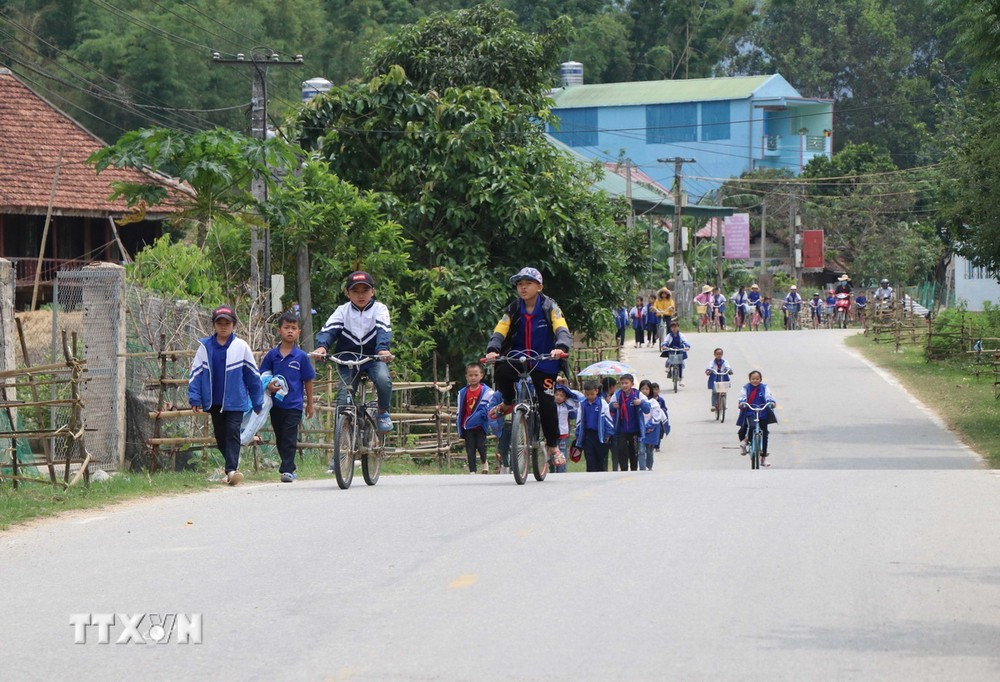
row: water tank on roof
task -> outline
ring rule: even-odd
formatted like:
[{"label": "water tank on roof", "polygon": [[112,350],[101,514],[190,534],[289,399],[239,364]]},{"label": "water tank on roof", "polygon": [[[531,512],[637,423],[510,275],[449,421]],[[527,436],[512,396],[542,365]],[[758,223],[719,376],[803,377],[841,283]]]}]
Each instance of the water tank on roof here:
[{"label": "water tank on roof", "polygon": [[561,80],[564,88],[574,85],[583,85],[583,64],[575,61],[569,61],[561,64],[560,69]]},{"label": "water tank on roof", "polygon": [[333,84],[331,81],[320,77],[316,77],[302,82],[302,101],[306,102],[319,94],[325,93],[332,88]]}]

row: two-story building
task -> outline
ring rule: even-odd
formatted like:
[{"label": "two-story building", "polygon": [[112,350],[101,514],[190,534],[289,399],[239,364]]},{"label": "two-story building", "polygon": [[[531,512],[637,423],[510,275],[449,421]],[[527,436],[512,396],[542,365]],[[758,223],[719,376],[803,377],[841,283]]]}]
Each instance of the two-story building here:
[{"label": "two-story building", "polygon": [[833,100],[804,97],[779,74],[772,75],[596,84],[582,84],[582,72],[577,68],[577,78],[564,78],[564,86],[551,92],[559,125],[550,127],[550,134],[586,157],[609,163],[626,157],[657,182],[669,188],[673,183],[674,166],[657,160],[676,156],[695,160],[683,166],[684,188],[693,202],[731,178],[751,170],[782,167],[797,175],[813,157],[832,154]]}]

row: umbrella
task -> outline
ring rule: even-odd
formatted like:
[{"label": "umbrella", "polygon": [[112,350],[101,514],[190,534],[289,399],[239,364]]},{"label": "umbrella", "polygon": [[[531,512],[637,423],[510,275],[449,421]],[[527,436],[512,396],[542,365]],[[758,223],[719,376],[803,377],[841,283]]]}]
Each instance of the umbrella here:
[{"label": "umbrella", "polygon": [[624,374],[635,374],[635,370],[627,364],[612,360],[605,360],[590,365],[579,372],[577,376],[592,376],[596,377],[605,376],[620,376]]}]

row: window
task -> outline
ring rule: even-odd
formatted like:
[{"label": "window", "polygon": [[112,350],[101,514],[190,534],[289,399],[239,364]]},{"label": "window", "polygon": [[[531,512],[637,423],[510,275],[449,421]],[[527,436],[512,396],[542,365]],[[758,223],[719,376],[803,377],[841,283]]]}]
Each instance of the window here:
[{"label": "window", "polygon": [[672,104],[650,105],[646,107],[646,144],[656,144],[697,141],[697,103],[684,103],[682,104]]},{"label": "window", "polygon": [[598,108],[580,108],[578,109],[561,109],[553,111],[559,119],[559,123],[557,127],[550,126],[550,133],[558,140],[571,147],[590,146],[598,146]]},{"label": "window", "polygon": [[730,140],[730,104],[728,100],[719,102],[708,102],[702,103],[702,140],[706,141],[717,140]]},{"label": "window", "polygon": [[982,266],[975,266],[969,261],[965,261],[965,280],[982,279],[996,279],[998,274]]}]

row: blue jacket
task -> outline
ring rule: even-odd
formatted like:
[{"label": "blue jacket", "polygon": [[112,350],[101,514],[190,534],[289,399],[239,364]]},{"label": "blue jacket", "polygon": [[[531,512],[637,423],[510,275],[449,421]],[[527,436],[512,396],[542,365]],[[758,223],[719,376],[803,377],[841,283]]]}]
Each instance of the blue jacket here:
[{"label": "blue jacket", "polygon": [[[645,427],[645,415],[649,413],[651,408],[647,399],[637,389],[633,388],[628,396],[624,396],[621,389],[615,392],[612,402],[616,403],[616,407],[611,412],[611,416],[615,434],[630,433],[643,434]],[[633,424],[636,428],[627,432],[621,430],[627,425],[623,409],[627,415],[628,426]],[[641,404],[637,406],[632,405],[631,401],[637,398],[641,399]]]},{"label": "blue jacket", "polygon": [[[595,402],[600,404],[600,417],[597,430],[598,440],[602,443],[607,443],[613,433],[613,424],[608,404],[602,396],[598,395]],[[585,419],[582,411],[592,406],[585,397],[579,401],[577,412],[577,420],[575,432],[575,440],[574,447],[583,448],[584,439]]]},{"label": "blue jacket", "polygon": [[653,327],[657,326],[658,322],[658,317],[655,308],[651,304],[646,305],[645,319],[645,323],[647,327]]},{"label": "blue jacket", "polygon": [[628,314],[628,310],[624,307],[619,307],[613,311],[613,313],[616,329],[620,331],[627,328],[629,319]]},{"label": "blue jacket", "polygon": [[484,383],[480,383],[482,390],[476,404],[469,415],[466,425],[462,425],[463,408],[468,386],[459,390],[457,401],[456,424],[458,437],[462,437],[466,429],[482,428],[485,432],[490,432],[488,413],[490,401],[494,393],[493,389]]},{"label": "blue jacket", "polygon": [[[261,410],[263,403],[263,392],[259,373],[252,353],[246,342],[234,336],[226,355],[226,367],[222,407],[223,411],[235,411],[243,413],[250,407],[257,413]],[[189,403],[208,411],[213,405],[212,387],[211,352],[209,344],[215,343],[215,335],[200,339],[189,378]]]},{"label": "blue jacket", "polygon": [[[754,387],[749,383],[745,384],[741,391],[739,398],[739,404],[746,403],[759,408],[769,402],[776,402],[773,396],[770,392],[766,384],[762,382],[754,395]],[[769,408],[759,414],[763,423],[770,424],[777,423],[777,418],[772,409]],[[750,411],[743,407],[737,420],[736,425],[741,427],[749,418]],[[753,400],[748,399],[753,393]]]}]

